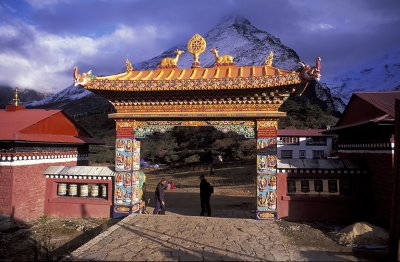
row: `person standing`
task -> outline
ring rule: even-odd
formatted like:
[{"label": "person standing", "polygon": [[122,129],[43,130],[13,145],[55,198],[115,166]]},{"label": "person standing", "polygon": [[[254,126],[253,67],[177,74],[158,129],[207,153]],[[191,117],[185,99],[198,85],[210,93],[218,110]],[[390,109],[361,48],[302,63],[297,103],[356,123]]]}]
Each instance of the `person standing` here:
[{"label": "person standing", "polygon": [[203,216],[207,210],[207,215],[210,216],[211,216],[210,197],[213,192],[213,188],[210,184],[205,178],[204,175],[202,175],[199,177],[201,181],[200,184],[200,189],[201,207],[201,211],[200,215]]},{"label": "person standing", "polygon": [[156,200],[155,208],[153,212],[153,214],[160,214],[164,215],[165,213],[165,189],[167,181],[165,178],[162,178],[160,182],[158,184],[155,191],[155,202]]}]

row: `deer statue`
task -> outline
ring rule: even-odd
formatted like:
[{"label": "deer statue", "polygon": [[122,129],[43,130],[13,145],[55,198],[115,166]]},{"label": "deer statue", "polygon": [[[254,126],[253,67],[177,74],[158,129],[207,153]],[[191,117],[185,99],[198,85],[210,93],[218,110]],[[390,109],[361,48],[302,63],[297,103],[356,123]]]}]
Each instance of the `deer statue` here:
[{"label": "deer statue", "polygon": [[174,58],[166,57],[168,58],[163,58],[160,63],[159,68],[176,68],[177,66],[178,60],[180,55],[184,53],[184,51],[180,50],[176,49],[178,50],[175,50],[176,57]]},{"label": "deer statue", "polygon": [[234,65],[234,60],[233,56],[228,55],[218,56],[218,54],[219,50],[216,48],[214,48],[209,51],[214,54],[215,54],[216,61],[215,64],[216,66],[227,65]]},{"label": "deer statue", "polygon": [[321,59],[322,58],[318,57],[316,59],[316,65],[314,66],[310,66],[302,62],[299,62],[299,64],[303,67],[300,69],[300,73],[301,77],[307,80],[314,80],[312,79],[319,81],[321,76],[320,72],[321,68]]},{"label": "deer statue", "polygon": [[90,82],[93,77],[94,79],[93,73],[92,75],[92,70],[91,70],[86,73],[79,74],[78,72],[78,68],[76,65],[74,68],[73,78],[74,76],[74,86],[76,86],[80,85],[84,86]]}]

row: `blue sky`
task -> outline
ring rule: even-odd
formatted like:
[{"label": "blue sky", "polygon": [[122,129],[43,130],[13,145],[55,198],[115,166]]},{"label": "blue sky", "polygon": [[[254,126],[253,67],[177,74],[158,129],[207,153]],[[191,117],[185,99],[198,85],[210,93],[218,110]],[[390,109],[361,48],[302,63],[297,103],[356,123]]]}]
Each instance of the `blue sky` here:
[{"label": "blue sky", "polygon": [[72,83],[72,67],[78,64],[85,70],[94,69],[95,73],[112,74],[120,71],[126,57],[130,58],[134,63],[154,57],[172,46],[186,42],[194,33],[204,34],[228,15],[240,15],[250,20],[253,25],[281,39],[282,43],[294,49],[304,61],[313,64],[316,56],[323,57],[323,74],[331,75],[340,70],[375,60],[399,48],[400,38],[400,1],[396,0],[310,0],[306,1],[298,0],[228,0],[212,1],[208,0],[196,1],[182,0],[176,1],[154,0],[150,1],[132,0],[2,0],[0,4],[0,85],[16,86],[50,92],[59,91]]}]

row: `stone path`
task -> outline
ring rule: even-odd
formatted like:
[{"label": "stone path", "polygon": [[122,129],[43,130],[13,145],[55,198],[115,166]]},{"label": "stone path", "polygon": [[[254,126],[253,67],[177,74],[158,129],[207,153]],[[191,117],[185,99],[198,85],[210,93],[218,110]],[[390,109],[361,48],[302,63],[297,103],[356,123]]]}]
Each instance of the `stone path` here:
[{"label": "stone path", "polygon": [[[250,219],[203,217],[172,215],[159,216],[155,215],[131,215],[72,253],[70,259],[75,260],[146,261],[303,261],[308,259],[303,250],[301,252],[296,248],[290,245],[279,229],[277,224],[273,221],[258,221]],[[338,260],[337,257],[324,255],[324,260]]]}]

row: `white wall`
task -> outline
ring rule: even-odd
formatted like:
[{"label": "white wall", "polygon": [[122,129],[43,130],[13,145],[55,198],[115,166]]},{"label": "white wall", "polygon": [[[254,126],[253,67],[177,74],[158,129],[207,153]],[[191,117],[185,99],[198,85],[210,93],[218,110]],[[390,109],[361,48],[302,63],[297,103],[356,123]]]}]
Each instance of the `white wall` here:
[{"label": "white wall", "polygon": [[[308,159],[312,159],[313,155],[312,151],[315,150],[324,150],[324,154],[329,157],[332,151],[332,139],[331,137],[327,137],[327,145],[325,146],[318,146],[306,145],[306,137],[300,137],[299,141],[299,145],[280,145],[279,141],[277,147],[278,155],[279,160],[281,157],[281,150],[292,150],[293,154],[292,158],[300,158],[299,153],[300,150],[305,150],[306,152],[306,158]],[[278,142],[279,140],[279,136],[278,138]]]}]

